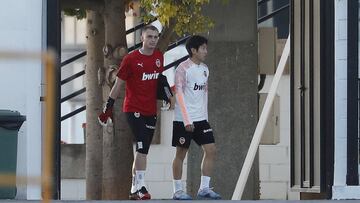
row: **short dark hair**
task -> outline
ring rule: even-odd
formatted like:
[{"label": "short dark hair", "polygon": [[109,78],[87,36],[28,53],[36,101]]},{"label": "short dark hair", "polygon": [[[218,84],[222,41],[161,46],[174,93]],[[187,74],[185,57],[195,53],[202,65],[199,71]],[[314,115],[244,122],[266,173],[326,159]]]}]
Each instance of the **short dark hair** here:
[{"label": "short dark hair", "polygon": [[150,24],[145,26],[142,28],[141,34],[142,33],[146,31],[146,30],[150,30],[157,31],[159,34],[159,30],[154,26]]},{"label": "short dark hair", "polygon": [[199,35],[194,35],[192,36],[188,39],[186,43],[186,47],[187,51],[191,58],[192,56],[192,54],[191,49],[193,48],[197,50],[198,50],[200,46],[204,44],[208,44],[208,42],[207,38],[204,37]]}]

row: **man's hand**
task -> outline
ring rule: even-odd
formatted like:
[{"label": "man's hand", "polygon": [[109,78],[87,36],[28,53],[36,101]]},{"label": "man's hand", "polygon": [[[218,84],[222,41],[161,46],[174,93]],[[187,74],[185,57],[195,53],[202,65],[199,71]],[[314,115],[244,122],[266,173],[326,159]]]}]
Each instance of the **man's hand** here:
[{"label": "man's hand", "polygon": [[108,123],[112,123],[113,115],[113,109],[114,99],[113,99],[109,97],[109,98],[106,104],[102,113],[98,116],[98,120],[101,125],[103,126],[107,126]]},{"label": "man's hand", "polygon": [[169,110],[174,110],[175,106],[175,96],[171,96],[173,97],[170,97],[170,105]]},{"label": "man's hand", "polygon": [[188,132],[194,132],[194,131],[195,128],[193,124],[190,124],[185,126],[185,130]]}]

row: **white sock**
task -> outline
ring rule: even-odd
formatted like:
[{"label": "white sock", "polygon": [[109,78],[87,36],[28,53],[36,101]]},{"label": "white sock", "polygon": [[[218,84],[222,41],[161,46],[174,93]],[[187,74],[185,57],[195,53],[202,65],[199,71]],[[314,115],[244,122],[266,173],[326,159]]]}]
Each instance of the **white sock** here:
[{"label": "white sock", "polygon": [[145,170],[136,170],[136,175],[137,189],[141,189],[143,185],[144,187],[145,185]]},{"label": "white sock", "polygon": [[133,174],[132,178],[131,193],[135,193],[137,191],[136,180],[136,176],[134,175]]},{"label": "white sock", "polygon": [[209,188],[210,178],[209,176],[201,176],[201,182],[199,190],[201,190],[205,188]]},{"label": "white sock", "polygon": [[177,191],[183,190],[182,180],[181,179],[179,180],[173,180],[173,190],[175,194]]}]

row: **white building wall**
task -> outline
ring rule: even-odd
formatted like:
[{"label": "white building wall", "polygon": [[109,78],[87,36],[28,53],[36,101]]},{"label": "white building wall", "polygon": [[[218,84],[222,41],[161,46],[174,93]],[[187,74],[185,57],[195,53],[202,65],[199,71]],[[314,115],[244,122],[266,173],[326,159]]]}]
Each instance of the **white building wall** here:
[{"label": "white building wall", "polygon": [[[0,109],[16,110],[26,116],[26,120],[20,130],[18,135],[17,176],[33,176],[40,177],[41,173],[41,105],[40,101],[41,89],[41,77],[42,73],[40,60],[0,59],[0,90],[1,94],[0,105]],[[0,25],[1,29],[0,36],[0,51],[39,52],[42,50],[43,34],[43,0],[21,0],[13,1],[3,1],[0,7]],[[25,186],[27,185],[17,185],[17,199],[39,199],[41,190],[39,185]]]},{"label": "white building wall", "polygon": [[[290,119],[290,75],[283,75],[278,86],[277,94],[280,99],[279,109],[280,121],[280,143],[273,145],[259,145],[259,168],[260,190],[260,199],[268,199],[291,200],[299,200],[299,193],[290,191]],[[265,82],[264,87],[259,93],[268,93],[273,77],[273,76],[268,75]]]},{"label": "white building wall", "polygon": [[342,186],[346,185],[346,153],[347,147],[346,143],[347,129],[347,109],[343,107],[347,107],[347,63],[347,0],[336,0],[335,3],[335,153],[334,182],[334,186]]},{"label": "white building wall", "polygon": [[335,0],[335,149],[334,172],[333,199],[360,199],[360,186],[346,186],[347,162],[347,108],[343,108],[347,106],[347,33],[347,0]]}]

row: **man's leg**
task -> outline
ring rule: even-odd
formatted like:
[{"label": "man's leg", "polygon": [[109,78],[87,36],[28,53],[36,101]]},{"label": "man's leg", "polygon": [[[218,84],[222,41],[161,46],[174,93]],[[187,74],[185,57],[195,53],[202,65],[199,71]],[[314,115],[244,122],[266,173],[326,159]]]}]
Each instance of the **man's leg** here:
[{"label": "man's leg", "polygon": [[127,113],[129,125],[133,132],[136,142],[136,151],[133,162],[132,167],[133,181],[131,189],[131,193],[129,197],[131,199],[150,199],[151,196],[146,189],[145,184],[145,177],[144,179],[146,168],[147,156],[152,138],[155,127],[156,119],[155,117],[149,117],[143,116],[136,112],[134,113]]},{"label": "man's leg", "polygon": [[202,150],[203,148],[204,153],[201,166],[201,172],[202,176],[209,176],[210,178],[213,169],[215,157],[216,155],[216,147],[214,143],[209,143],[211,144],[206,144],[202,145]]},{"label": "man's leg", "polygon": [[145,180],[144,178],[146,169],[147,159],[147,154],[139,153],[141,152],[136,152],[135,155],[134,160],[134,164],[135,174],[137,182],[138,188],[136,189],[139,189],[145,186]]},{"label": "man's leg", "polygon": [[181,122],[175,121],[173,124],[173,131],[172,146],[176,147],[176,153],[172,164],[173,172],[173,189],[174,193],[173,198],[175,200],[190,200],[193,198],[187,194],[186,193],[183,188],[182,178],[183,162],[186,156],[191,140],[191,134],[190,134],[185,131],[184,124]]},{"label": "man's leg", "polygon": [[176,153],[175,157],[173,161],[172,168],[173,166],[173,176],[174,180],[181,180],[182,176],[183,162],[188,150],[187,148],[180,147],[176,147]]},{"label": "man's leg", "polygon": [[210,179],[212,172],[214,164],[214,162],[216,154],[216,148],[214,143],[209,143],[211,144],[206,144],[202,145],[203,150],[204,154],[201,166],[201,175],[202,173],[200,186],[198,194],[198,198],[213,199],[221,199],[221,196],[215,192],[210,187]]},{"label": "man's leg", "polygon": [[144,186],[145,186],[145,174],[147,163],[147,154],[139,153],[141,152],[136,152],[135,154],[133,163],[132,168],[132,174],[133,176],[131,190],[131,194],[135,196],[134,197],[130,197],[130,199],[137,199],[136,192]]},{"label": "man's leg", "polygon": [[188,149],[189,148],[185,148],[177,146],[176,149],[176,153],[175,157],[173,161],[173,188],[174,194],[173,199],[176,200],[191,200],[192,198],[185,192],[183,188],[182,177],[183,162],[187,153]]}]

